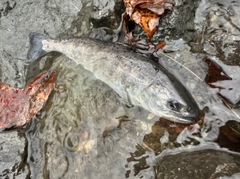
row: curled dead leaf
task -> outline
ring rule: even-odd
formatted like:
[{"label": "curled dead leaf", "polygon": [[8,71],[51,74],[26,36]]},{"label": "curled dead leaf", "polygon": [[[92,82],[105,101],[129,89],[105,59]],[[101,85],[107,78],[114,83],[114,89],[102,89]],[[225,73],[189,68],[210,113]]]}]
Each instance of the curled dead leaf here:
[{"label": "curled dead leaf", "polygon": [[56,79],[56,73],[52,71],[48,71],[43,73],[40,75],[34,78],[34,80],[27,85],[24,89],[14,88],[8,85],[1,83],[0,84],[0,130],[4,130],[6,128],[21,126],[30,121],[43,106],[47,100],[49,96],[55,85]]},{"label": "curled dead leaf", "polygon": [[159,20],[160,16],[157,14],[147,9],[144,9],[136,8],[132,16],[132,18],[137,24],[141,25],[146,33],[147,33],[148,39],[151,39],[154,34],[156,31],[159,24]]},{"label": "curled dead leaf", "polygon": [[147,33],[148,39],[151,39],[157,29],[157,27],[159,24],[159,18],[164,14],[165,10],[173,10],[174,2],[173,0],[124,0],[124,3],[126,8],[126,12],[133,21],[134,21],[138,24],[143,27],[144,31]]}]

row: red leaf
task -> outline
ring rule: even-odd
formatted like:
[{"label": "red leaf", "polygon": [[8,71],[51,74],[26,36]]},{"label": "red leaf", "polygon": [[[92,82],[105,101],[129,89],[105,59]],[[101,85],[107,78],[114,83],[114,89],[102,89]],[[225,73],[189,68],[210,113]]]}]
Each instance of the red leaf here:
[{"label": "red leaf", "polygon": [[0,83],[0,130],[7,128],[21,126],[30,121],[43,106],[47,100],[49,96],[55,85],[56,79],[56,73],[52,71],[48,71],[50,72],[45,72],[38,76],[23,89],[14,88],[6,84]]}]

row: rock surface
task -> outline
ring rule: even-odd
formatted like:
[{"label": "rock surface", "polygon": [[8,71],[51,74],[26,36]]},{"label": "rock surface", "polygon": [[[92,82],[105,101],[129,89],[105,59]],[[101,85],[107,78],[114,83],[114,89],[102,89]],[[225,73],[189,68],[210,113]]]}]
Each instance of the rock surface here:
[{"label": "rock surface", "polygon": [[159,179],[191,179],[189,178],[200,179],[207,178],[212,179],[216,179],[222,177],[230,177],[236,173],[240,173],[240,155],[228,153],[229,152],[220,151],[209,149],[205,150],[201,150],[192,152],[183,152],[173,155],[165,156],[159,160],[156,166],[156,178]]},{"label": "rock surface", "polygon": [[17,131],[5,131],[7,132],[2,132],[0,135],[0,178],[14,178],[19,179],[28,178],[30,175],[28,165],[25,163],[27,158],[26,153],[27,146],[27,142],[25,138],[24,137],[20,137]]}]

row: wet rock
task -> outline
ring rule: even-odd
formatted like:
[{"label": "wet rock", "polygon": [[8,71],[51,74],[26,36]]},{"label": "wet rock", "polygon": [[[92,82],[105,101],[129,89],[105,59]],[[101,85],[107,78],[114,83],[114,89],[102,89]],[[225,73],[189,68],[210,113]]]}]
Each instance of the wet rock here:
[{"label": "wet rock", "polygon": [[92,6],[93,10],[91,14],[91,22],[93,23],[93,27],[95,28],[100,27],[107,27],[110,29],[114,29],[118,28],[119,24],[121,21],[121,16],[118,16],[125,11],[125,8],[123,4],[122,0],[116,0],[118,1],[110,0],[111,1],[103,0],[94,0]]},{"label": "wet rock", "polygon": [[29,177],[29,171],[28,167],[25,162],[27,157],[25,153],[27,148],[26,147],[26,139],[22,137],[20,137],[17,131],[6,131],[8,132],[4,132],[0,133],[0,178],[25,178]]},{"label": "wet rock", "polygon": [[194,0],[190,1],[184,0],[176,0],[176,6],[175,4],[174,10],[172,14],[169,14],[161,20],[159,25],[158,32],[158,38],[161,37],[161,39],[168,38],[173,39],[177,39],[181,38],[187,41],[192,40],[194,37],[194,25],[195,13],[197,8],[200,1],[201,0]]},{"label": "wet rock", "polygon": [[166,178],[171,179],[187,179],[191,178],[200,179],[206,178],[213,179],[226,176],[229,177],[236,173],[240,173],[240,155],[226,152],[225,151],[221,151],[209,149],[205,149],[207,150],[203,150],[191,152],[183,152],[178,154],[165,156],[159,160],[156,166],[156,179],[162,179]]},{"label": "wet rock", "polygon": [[17,3],[13,0],[9,0],[11,1],[1,1],[0,3],[0,7],[2,7],[0,10],[0,19],[2,16],[6,16],[9,12],[15,8],[16,4]]},{"label": "wet rock", "polygon": [[[17,58],[14,58],[11,53],[8,53],[4,48],[0,48],[0,81],[4,83],[8,84],[13,87],[19,88],[23,88],[25,85],[25,75],[24,75],[26,72],[25,65],[22,61]],[[0,43],[0,47],[2,44],[3,43]]]},{"label": "wet rock", "polygon": [[24,1],[19,0],[15,5],[6,15],[1,17],[1,26],[0,30],[1,34],[0,41],[1,39],[0,49],[3,49],[9,53],[15,58],[26,60],[26,51],[28,48],[28,34],[32,31],[36,31],[47,34],[53,38],[55,38],[59,33],[63,32],[70,27],[73,20],[77,18],[78,13],[82,9],[82,5],[81,1],[72,0],[67,2],[67,4],[59,1],[48,1],[34,2],[30,0]]},{"label": "wet rock", "polygon": [[90,35],[91,38],[94,38],[106,41],[106,40],[110,40],[117,41],[118,37],[118,34],[121,30],[121,15],[125,10],[122,0],[114,0],[116,1],[110,0],[95,0],[92,2],[92,6],[90,20],[90,24],[92,24],[92,31]]},{"label": "wet rock", "polygon": [[193,52],[202,52],[208,55],[217,57],[226,64],[231,65],[240,65],[239,60],[239,52],[240,30],[240,25],[238,17],[239,17],[239,8],[240,2],[238,1],[211,0],[207,2],[202,0],[196,11],[195,20],[195,24],[196,34],[195,38],[191,44]]},{"label": "wet rock", "polygon": [[114,1],[112,0],[105,0],[103,1],[99,0],[95,0],[93,1],[89,0],[87,1],[83,1],[83,7],[79,13],[77,19],[72,22],[71,28],[68,29],[68,30],[61,35],[66,38],[70,35],[78,36],[82,36],[89,37],[106,41],[108,40],[117,41],[118,37],[118,34],[121,29],[121,15],[124,11],[125,9],[121,0]]}]

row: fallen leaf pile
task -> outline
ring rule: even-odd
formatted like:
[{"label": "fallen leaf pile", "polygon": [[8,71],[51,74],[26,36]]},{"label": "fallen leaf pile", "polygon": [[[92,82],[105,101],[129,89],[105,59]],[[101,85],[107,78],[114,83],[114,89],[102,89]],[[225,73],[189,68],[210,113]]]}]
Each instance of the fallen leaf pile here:
[{"label": "fallen leaf pile", "polygon": [[[123,0],[126,8],[126,14],[131,18],[128,18],[132,20],[136,23],[143,27],[144,31],[147,33],[148,39],[151,39],[157,29],[157,27],[159,23],[159,18],[164,14],[165,10],[169,10],[171,11],[173,10],[174,2],[173,0]],[[127,24],[128,24],[126,16],[124,17],[125,23],[123,24],[127,27],[122,28],[126,30],[128,26]],[[125,33],[127,37],[131,37],[131,32],[125,31]]]},{"label": "fallen leaf pile", "polygon": [[6,128],[21,126],[30,121],[43,106],[47,100],[49,96],[55,85],[56,79],[56,73],[52,71],[48,71],[43,73],[40,75],[34,78],[34,80],[27,85],[24,89],[14,88],[6,84],[0,83],[0,130],[4,130]]}]

